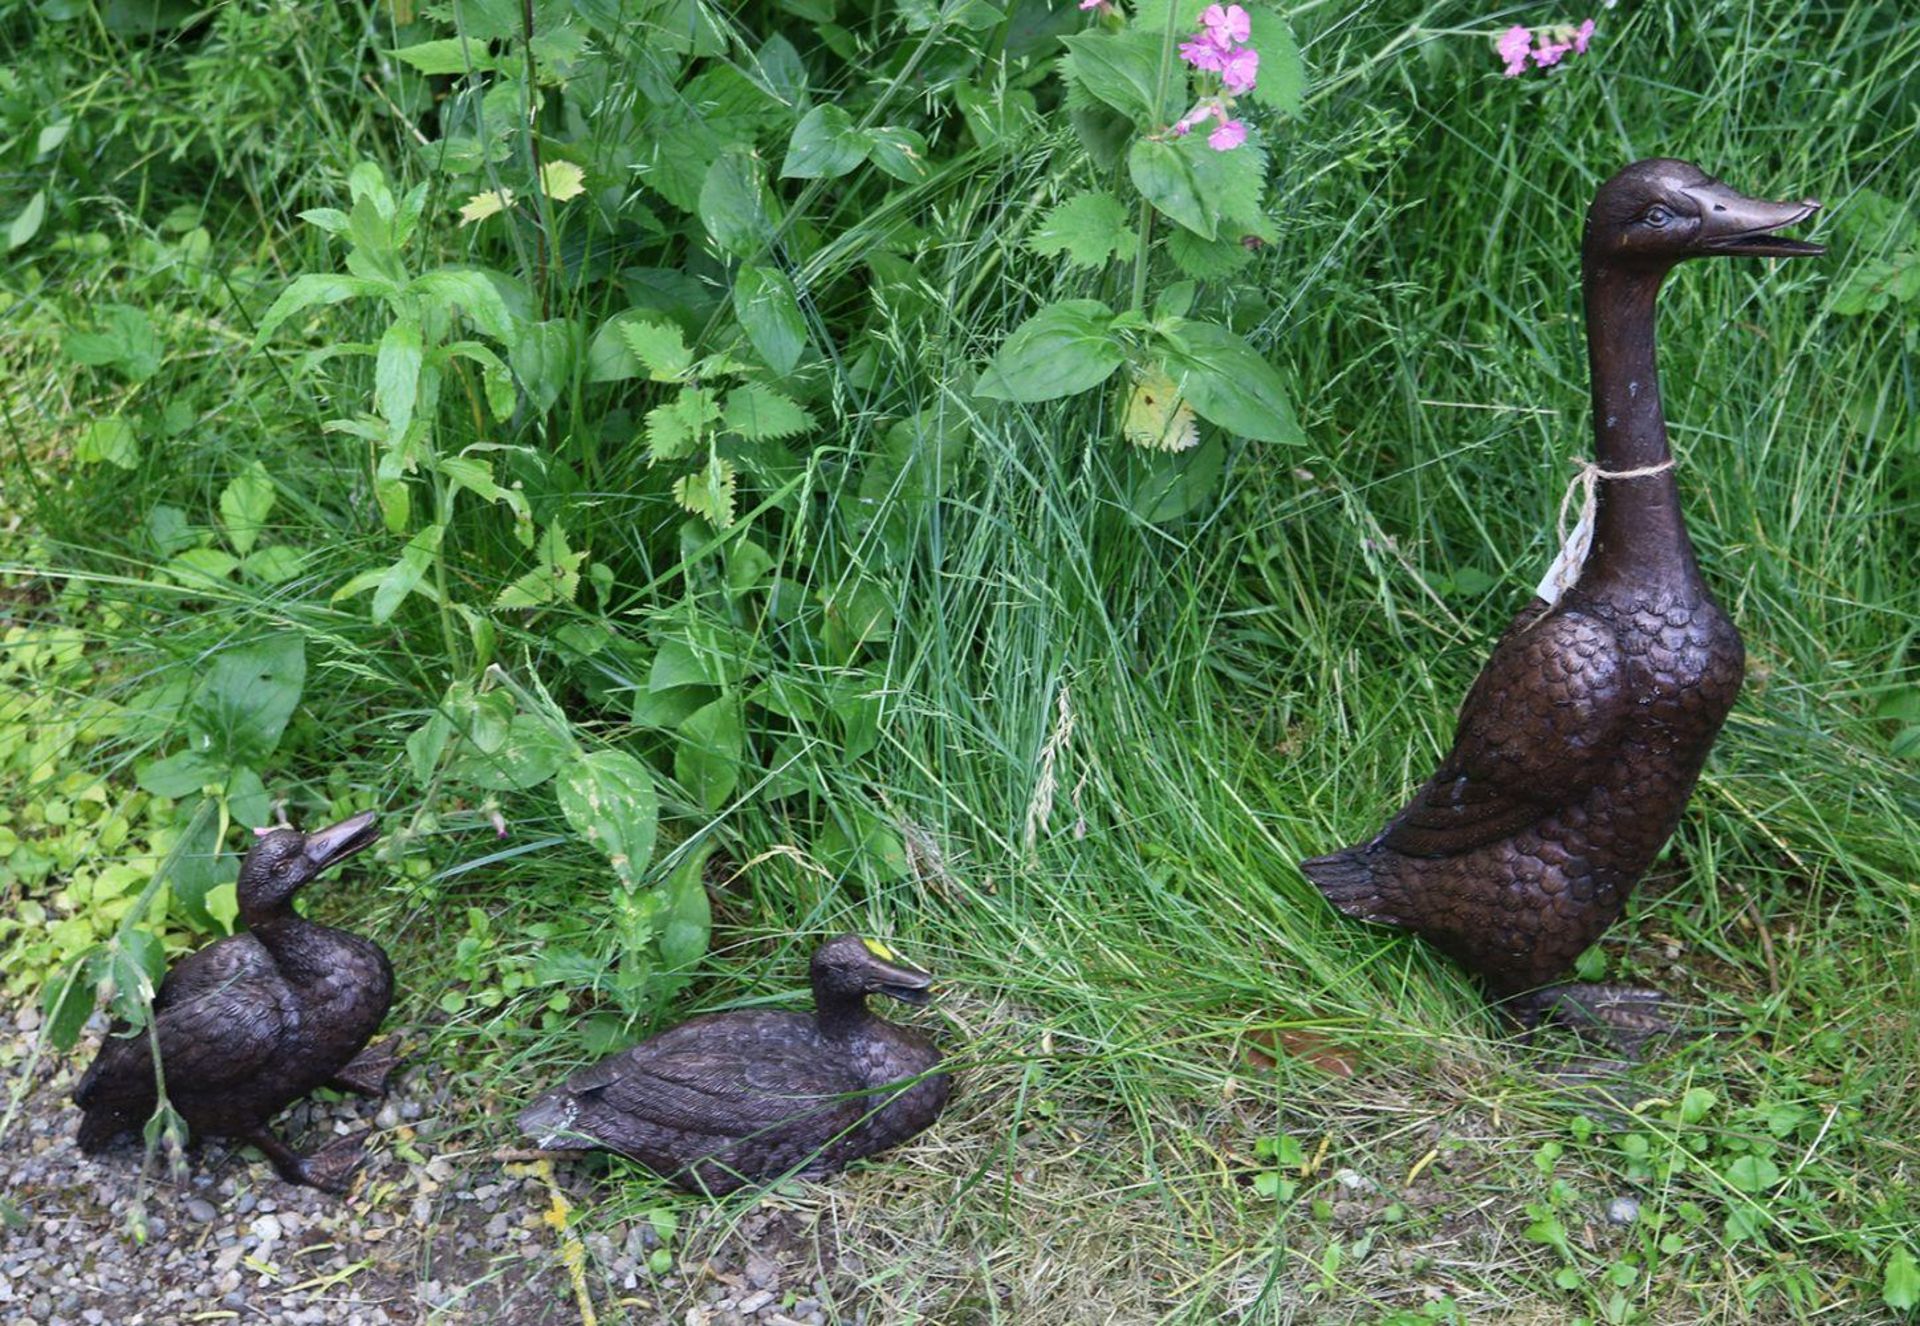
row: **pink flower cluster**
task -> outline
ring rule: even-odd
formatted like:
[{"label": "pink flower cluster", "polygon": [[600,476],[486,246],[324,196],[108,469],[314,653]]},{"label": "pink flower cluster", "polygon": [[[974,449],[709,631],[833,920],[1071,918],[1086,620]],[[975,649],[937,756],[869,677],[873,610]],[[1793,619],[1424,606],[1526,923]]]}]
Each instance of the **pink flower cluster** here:
[{"label": "pink flower cluster", "polygon": [[1505,77],[1517,77],[1525,68],[1530,58],[1536,67],[1544,68],[1558,64],[1568,53],[1585,54],[1595,31],[1594,19],[1588,18],[1576,27],[1563,25],[1540,28],[1538,35],[1538,45],[1534,44],[1536,34],[1525,27],[1516,25],[1500,34],[1495,43],[1496,52],[1505,64]]},{"label": "pink flower cluster", "polygon": [[1217,122],[1207,139],[1209,146],[1218,151],[1229,151],[1243,144],[1248,133],[1244,122],[1230,117],[1229,108],[1234,98],[1252,90],[1258,77],[1259,53],[1246,43],[1250,38],[1250,16],[1240,5],[1210,4],[1201,17],[1202,30],[1179,47],[1179,54],[1191,67],[1219,75],[1220,93],[1202,98],[1173,128],[1174,134],[1184,136],[1210,116]]}]

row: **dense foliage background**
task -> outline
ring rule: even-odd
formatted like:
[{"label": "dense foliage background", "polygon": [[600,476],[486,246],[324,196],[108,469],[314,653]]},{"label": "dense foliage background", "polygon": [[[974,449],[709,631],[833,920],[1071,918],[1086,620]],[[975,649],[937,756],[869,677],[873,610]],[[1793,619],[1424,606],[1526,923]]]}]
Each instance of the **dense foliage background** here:
[{"label": "dense foliage background", "polygon": [[[0,943],[10,995],[44,999],[52,1045],[70,1046],[99,991],[133,1017],[167,957],[233,925],[235,855],[251,826],[380,808],[390,828],[378,877],[309,900],[390,945],[406,991],[399,1013],[493,1137],[523,1088],[695,1009],[793,997],[810,946],[838,928],[880,933],[951,980],[944,1029],[966,1083],[936,1142],[887,1164],[847,1236],[916,1252],[909,1268],[864,1287],[885,1310],[935,1319],[1317,1319],[1865,1320],[1915,1305],[1920,701],[1915,167],[1917,25],[1881,4],[1636,5],[1600,10],[1588,51],[1505,78],[1493,42],[1511,24],[1573,26],[1585,13],[1402,3],[1251,8],[1260,80],[1230,107],[1248,138],[1226,151],[1166,127],[1221,88],[1176,57],[1202,6],[903,0],[244,3],[46,3],[0,6],[0,219],[8,222],[0,759]],[[1826,199],[1826,260],[1683,268],[1663,301],[1664,387],[1696,544],[1750,645],[1749,685],[1670,853],[1585,970],[1652,980],[1686,996],[1715,1035],[1677,1050],[1604,1111],[1510,1044],[1461,973],[1420,945],[1333,918],[1291,863],[1366,832],[1444,748],[1458,696],[1555,549],[1554,510],[1588,435],[1575,245],[1586,198],[1620,163],[1684,155],[1755,195]],[[592,1221],[659,1199],[611,1184]],[[1646,1213],[1624,1232],[1597,1213],[1624,1192]]]}]

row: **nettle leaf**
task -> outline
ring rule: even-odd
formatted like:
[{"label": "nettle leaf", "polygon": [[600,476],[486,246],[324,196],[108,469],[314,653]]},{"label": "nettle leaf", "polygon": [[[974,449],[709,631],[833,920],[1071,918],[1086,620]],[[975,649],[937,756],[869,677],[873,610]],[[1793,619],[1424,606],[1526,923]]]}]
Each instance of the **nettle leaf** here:
[{"label": "nettle leaf", "polygon": [[[1255,141],[1249,141],[1234,150],[1219,152],[1206,145],[1205,136],[1197,132],[1179,140],[1174,150],[1183,157],[1193,180],[1206,201],[1209,214],[1219,219],[1219,231],[1265,229],[1261,206],[1266,190],[1267,152]],[[1237,234],[1222,234],[1220,238],[1238,238]]]},{"label": "nettle leaf", "polygon": [[686,346],[683,333],[677,325],[641,319],[634,319],[622,323],[619,328],[621,337],[631,351],[646,367],[651,378],[656,381],[671,382],[683,380],[692,365],[693,357],[691,350]]},{"label": "nettle leaf", "polygon": [[703,388],[683,387],[676,398],[649,411],[644,418],[644,422],[650,463],[683,459],[693,454],[704,442],[707,428],[721,417],[713,391]]},{"label": "nettle leaf", "polygon": [[672,491],[677,502],[690,513],[703,517],[717,528],[724,528],[732,524],[734,518],[737,476],[733,464],[721,458],[713,456],[702,468],[675,481]]},{"label": "nettle leaf", "polygon": [[73,452],[75,461],[82,464],[108,463],[123,469],[135,469],[138,463],[139,447],[135,431],[129,421],[117,415],[94,420],[75,442]]},{"label": "nettle leaf", "polygon": [[795,368],[807,343],[807,328],[792,282],[778,270],[746,264],[736,274],[732,292],[734,311],[754,349],[775,373],[788,374]]},{"label": "nettle leaf", "polygon": [[806,409],[782,393],[757,383],[748,383],[729,391],[723,415],[724,427],[751,440],[779,439],[806,432],[816,426],[814,418]]},{"label": "nettle leaf", "polygon": [[449,771],[453,777],[485,789],[499,791],[525,791],[551,779],[573,753],[570,743],[549,722],[531,713],[514,714],[504,739],[491,751],[482,751],[471,742],[463,741]]},{"label": "nettle leaf", "polygon": [[1883,1273],[1882,1298],[1888,1306],[1897,1310],[1909,1310],[1920,1306],[1920,1267],[1911,1251],[1904,1244],[1895,1246],[1886,1261]]},{"label": "nettle leaf", "polygon": [[1098,267],[1112,258],[1130,260],[1137,250],[1138,235],[1122,202],[1102,191],[1083,191],[1053,208],[1028,241],[1031,249],[1042,257],[1066,257],[1069,266]]},{"label": "nettle leaf", "polygon": [[515,580],[496,597],[494,606],[501,608],[525,608],[560,602],[572,602],[577,594],[580,578],[580,567],[587,555],[586,551],[575,552],[570,549],[560,522],[555,519],[541,534],[536,551],[540,565]]},{"label": "nettle leaf", "polygon": [[578,347],[576,323],[568,317],[527,324],[509,353],[509,360],[535,414],[544,416],[571,381]]},{"label": "nettle leaf", "polygon": [[1306,439],[1294,415],[1283,379],[1261,355],[1224,327],[1200,322],[1184,322],[1166,342],[1166,364],[1180,391],[1201,416],[1233,434],[1284,445],[1303,445]]},{"label": "nettle leaf", "polygon": [[1215,279],[1236,272],[1252,261],[1253,253],[1237,238],[1206,239],[1182,227],[1171,231],[1167,238],[1166,251],[1182,273],[1197,280]]},{"label": "nettle leaf", "polygon": [[266,584],[281,584],[298,574],[304,564],[303,553],[293,548],[282,545],[255,550],[242,559],[241,570],[249,577]]},{"label": "nettle leaf", "polygon": [[1030,403],[1049,400],[1091,389],[1107,379],[1124,360],[1124,352],[1112,329],[1114,314],[1098,300],[1071,300],[1053,304],[1028,319],[1010,334],[975,388],[975,396]]},{"label": "nettle leaf", "polygon": [[1298,115],[1303,108],[1308,74],[1297,41],[1287,20],[1271,10],[1256,7],[1250,11],[1250,44],[1260,57],[1257,81],[1247,96],[1286,115]]},{"label": "nettle leaf", "polygon": [[442,269],[422,274],[409,284],[409,291],[461,312],[484,334],[499,342],[510,345],[515,339],[515,321],[500,291],[489,274],[477,269]]},{"label": "nettle leaf", "polygon": [[560,808],[574,831],[606,853],[617,877],[628,890],[637,890],[654,851],[658,816],[658,799],[651,772],[637,759],[623,751],[607,750],[586,754],[562,771],[556,785]]},{"label": "nettle leaf", "polygon": [[228,483],[219,495],[218,506],[230,545],[243,557],[252,551],[262,528],[275,503],[277,495],[273,481],[263,464],[256,459]]},{"label": "nettle leaf", "polygon": [[99,330],[69,333],[63,344],[64,353],[74,362],[90,366],[110,366],[116,368],[131,382],[144,382],[157,372],[161,362],[161,344],[150,317],[144,310],[126,305],[106,305],[98,314]]},{"label": "nettle leaf", "polygon": [[390,51],[392,56],[408,64],[423,74],[436,76],[455,75],[494,69],[498,65],[484,42],[459,37],[424,42]]},{"label": "nettle leaf", "polygon": [[736,695],[728,694],[694,711],[679,725],[679,740],[674,757],[675,778],[707,811],[718,811],[737,787],[744,745],[744,732],[741,703]]},{"label": "nettle leaf", "polygon": [[1160,34],[1132,28],[1118,33],[1089,31],[1060,38],[1068,53],[1063,63],[1069,75],[1091,95],[1144,127],[1160,117],[1157,102],[1163,41]]},{"label": "nettle leaf", "polygon": [[1130,390],[1123,418],[1123,435],[1128,442],[1144,449],[1168,452],[1186,451],[1199,443],[1199,431],[1194,409],[1179,394],[1176,384],[1163,369],[1156,366],[1143,370]]},{"label": "nettle leaf", "polygon": [[792,133],[781,173],[783,178],[833,178],[848,173],[864,161],[873,144],[872,136],[856,127],[847,111],[834,104],[819,104],[803,116]]},{"label": "nettle leaf", "polygon": [[1144,197],[1165,216],[1206,239],[1213,239],[1217,232],[1219,214],[1217,203],[1204,193],[1194,174],[1192,161],[1175,144],[1140,137],[1128,153],[1129,176]]},{"label": "nettle leaf", "polygon": [[585,191],[585,172],[580,166],[570,161],[556,160],[544,164],[541,169],[540,188],[550,199],[561,202],[568,201]]},{"label": "nettle leaf", "polygon": [[473,224],[504,212],[512,207],[516,196],[511,188],[503,187],[471,195],[457,210],[461,226]]},{"label": "nettle leaf", "polygon": [[772,234],[776,206],[764,180],[761,160],[752,151],[733,149],[720,154],[706,172],[699,193],[698,216],[719,249],[740,258],[751,258],[761,251]]}]

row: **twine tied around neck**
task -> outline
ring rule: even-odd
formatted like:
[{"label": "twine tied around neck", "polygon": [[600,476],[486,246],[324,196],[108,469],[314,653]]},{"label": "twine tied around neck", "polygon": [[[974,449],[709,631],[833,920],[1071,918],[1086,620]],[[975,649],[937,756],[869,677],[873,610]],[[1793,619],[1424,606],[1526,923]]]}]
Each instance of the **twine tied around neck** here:
[{"label": "twine tied around neck", "polygon": [[[1578,471],[1568,485],[1559,507],[1556,523],[1560,550],[1535,593],[1551,607],[1578,579],[1591,543],[1597,504],[1597,481],[1629,479],[1652,476],[1672,469],[1676,462],[1670,457],[1658,464],[1630,470],[1613,471],[1602,469],[1596,462],[1580,458],[1573,459]],[[1567,520],[1578,493],[1581,498],[1578,518],[1570,529]]]}]

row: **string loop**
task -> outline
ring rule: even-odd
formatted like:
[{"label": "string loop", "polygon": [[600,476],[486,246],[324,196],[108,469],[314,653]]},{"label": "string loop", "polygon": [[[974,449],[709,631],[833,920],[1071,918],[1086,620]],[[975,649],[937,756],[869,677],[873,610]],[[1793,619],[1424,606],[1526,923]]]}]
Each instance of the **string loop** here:
[{"label": "string loop", "polygon": [[[1653,476],[1673,468],[1676,460],[1670,457],[1661,463],[1631,470],[1611,471],[1602,469],[1596,462],[1582,458],[1571,458],[1578,470],[1566,489],[1558,510],[1556,521],[1560,550],[1535,594],[1551,607],[1578,579],[1591,544],[1597,505],[1596,489],[1599,479],[1620,480]],[[1581,498],[1578,518],[1570,529],[1567,520],[1577,492]]]}]

